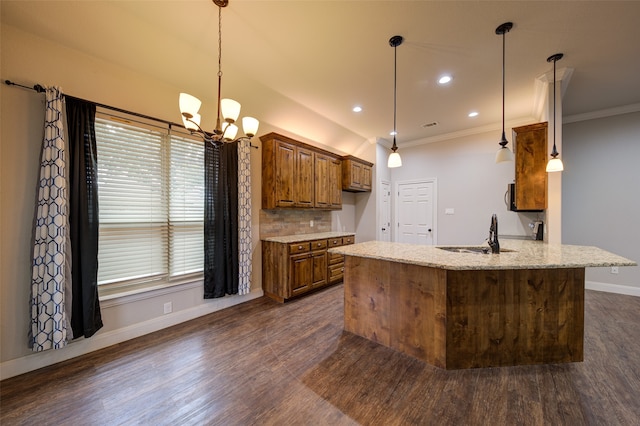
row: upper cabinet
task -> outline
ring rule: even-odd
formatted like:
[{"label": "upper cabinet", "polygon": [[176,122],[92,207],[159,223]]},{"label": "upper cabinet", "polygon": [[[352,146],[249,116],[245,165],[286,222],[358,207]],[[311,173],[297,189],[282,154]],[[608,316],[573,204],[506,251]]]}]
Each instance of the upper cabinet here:
[{"label": "upper cabinet", "polygon": [[340,156],[275,133],[270,133],[261,137],[262,145],[262,209],[295,208],[342,209],[341,192],[342,175]]},{"label": "upper cabinet", "polygon": [[547,199],[546,195],[547,181],[546,163],[548,159],[547,152],[547,144],[548,122],[533,124],[512,129],[516,135],[514,144],[515,154],[515,206],[517,211],[541,211],[547,208]]},{"label": "upper cabinet", "polygon": [[372,187],[372,170],[373,164],[352,156],[342,156],[342,189],[346,191],[355,192],[370,192]]}]

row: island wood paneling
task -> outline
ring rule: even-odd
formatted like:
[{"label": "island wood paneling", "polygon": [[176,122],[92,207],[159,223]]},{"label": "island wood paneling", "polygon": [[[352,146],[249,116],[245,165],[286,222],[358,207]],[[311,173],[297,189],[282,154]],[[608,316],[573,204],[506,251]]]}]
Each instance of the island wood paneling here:
[{"label": "island wood paneling", "polygon": [[447,271],[447,369],[583,361],[584,295],[584,269],[551,269],[547,270],[469,271]]},{"label": "island wood paneling", "polygon": [[584,269],[512,270],[447,270],[367,258],[347,256],[345,275],[345,330],[349,331],[442,368],[454,369],[583,361],[584,310]]},{"label": "island wood paneling", "polygon": [[391,284],[390,269],[391,263],[360,257],[345,256],[345,263],[344,282],[350,284],[345,286],[345,300],[344,304],[345,330],[349,331],[386,346],[391,346],[389,322],[390,308],[390,290]]}]

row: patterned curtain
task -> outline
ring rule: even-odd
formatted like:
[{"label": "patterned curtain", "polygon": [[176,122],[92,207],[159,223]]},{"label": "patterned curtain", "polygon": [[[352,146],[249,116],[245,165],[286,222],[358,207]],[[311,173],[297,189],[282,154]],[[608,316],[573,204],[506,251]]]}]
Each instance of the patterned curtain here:
[{"label": "patterned curtain", "polygon": [[41,162],[33,238],[33,255],[31,289],[31,310],[30,347],[35,351],[63,348],[66,344],[68,337],[68,315],[65,305],[65,288],[68,284],[65,271],[69,266],[70,254],[68,248],[68,228],[66,158],[65,144],[63,134],[62,103],[62,94],[58,86],[46,89],[46,106],[44,136],[41,154]]},{"label": "patterned curtain", "polygon": [[239,281],[238,294],[242,295],[250,293],[251,285],[252,263],[252,241],[251,188],[251,142],[247,139],[242,139],[238,145],[238,230],[239,234],[238,238],[239,242]]}]

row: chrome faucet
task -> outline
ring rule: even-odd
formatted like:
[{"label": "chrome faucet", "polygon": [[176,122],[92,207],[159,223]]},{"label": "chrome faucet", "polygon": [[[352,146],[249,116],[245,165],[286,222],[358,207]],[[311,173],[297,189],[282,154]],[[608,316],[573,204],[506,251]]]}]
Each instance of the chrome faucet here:
[{"label": "chrome faucet", "polygon": [[500,247],[498,239],[498,224],[497,215],[493,214],[491,219],[490,232],[489,236],[488,243],[491,248],[493,254],[500,254]]}]

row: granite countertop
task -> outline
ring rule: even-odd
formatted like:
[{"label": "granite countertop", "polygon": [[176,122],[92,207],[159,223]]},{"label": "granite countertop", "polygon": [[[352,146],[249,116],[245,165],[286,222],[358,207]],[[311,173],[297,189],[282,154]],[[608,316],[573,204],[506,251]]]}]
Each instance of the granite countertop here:
[{"label": "granite countertop", "polygon": [[595,247],[571,245],[548,244],[530,240],[500,240],[501,249],[514,250],[501,252],[500,254],[464,253],[451,252],[432,246],[372,241],[328,249],[330,253],[335,253],[351,256],[362,257],[453,270],[485,270],[508,269],[548,269],[619,266],[637,266],[636,262]]},{"label": "granite countertop", "polygon": [[344,237],[355,236],[355,232],[324,232],[320,233],[305,234],[295,235],[277,236],[265,238],[261,240],[266,241],[281,243],[296,243],[315,240],[322,239],[340,238]]}]

